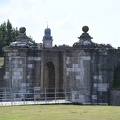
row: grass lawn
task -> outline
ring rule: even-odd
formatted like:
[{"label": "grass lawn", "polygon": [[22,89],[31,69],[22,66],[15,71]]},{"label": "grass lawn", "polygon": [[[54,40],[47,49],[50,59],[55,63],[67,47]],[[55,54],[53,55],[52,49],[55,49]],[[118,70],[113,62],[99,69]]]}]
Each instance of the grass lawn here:
[{"label": "grass lawn", "polygon": [[118,106],[90,106],[72,105],[31,105],[29,106],[14,106],[0,107],[0,120],[120,120],[120,107]]}]

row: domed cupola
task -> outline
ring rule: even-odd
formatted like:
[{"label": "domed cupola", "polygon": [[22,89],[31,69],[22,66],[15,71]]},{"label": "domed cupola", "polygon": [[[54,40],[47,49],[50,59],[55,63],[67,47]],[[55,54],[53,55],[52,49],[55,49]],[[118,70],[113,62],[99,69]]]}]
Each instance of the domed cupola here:
[{"label": "domed cupola", "polygon": [[51,32],[50,28],[47,27],[44,32],[44,35],[43,40],[52,40]]},{"label": "domed cupola", "polygon": [[48,28],[48,25],[47,27],[44,31],[43,42],[44,47],[47,48],[51,48],[52,46],[52,42],[53,40],[51,34],[51,30],[52,29]]}]

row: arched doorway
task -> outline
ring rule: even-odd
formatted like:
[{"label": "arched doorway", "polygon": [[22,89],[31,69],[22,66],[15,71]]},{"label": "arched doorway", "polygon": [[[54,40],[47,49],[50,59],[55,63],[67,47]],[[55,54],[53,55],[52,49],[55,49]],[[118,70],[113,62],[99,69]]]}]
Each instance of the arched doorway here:
[{"label": "arched doorway", "polygon": [[48,81],[48,93],[50,93],[46,96],[51,97],[55,97],[55,92],[54,94],[55,90],[55,68],[52,62],[48,62],[47,65],[47,69],[48,75],[47,73],[48,77],[47,75]]}]

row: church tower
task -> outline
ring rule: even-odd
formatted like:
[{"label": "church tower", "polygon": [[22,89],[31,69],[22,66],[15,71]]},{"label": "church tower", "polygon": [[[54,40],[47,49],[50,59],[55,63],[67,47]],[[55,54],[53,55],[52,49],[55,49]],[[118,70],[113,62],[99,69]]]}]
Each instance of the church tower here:
[{"label": "church tower", "polygon": [[44,31],[43,42],[43,46],[46,48],[52,48],[52,43],[53,39],[52,39],[50,27],[49,29],[47,25],[47,27]]}]

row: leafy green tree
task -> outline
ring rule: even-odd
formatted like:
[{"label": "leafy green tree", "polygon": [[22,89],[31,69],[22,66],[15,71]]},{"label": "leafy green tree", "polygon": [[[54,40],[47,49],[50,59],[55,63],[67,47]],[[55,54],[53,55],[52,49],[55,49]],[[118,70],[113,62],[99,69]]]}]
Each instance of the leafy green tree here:
[{"label": "leafy green tree", "polygon": [[[6,21],[8,22],[3,22],[0,26],[0,57],[4,56],[2,55],[4,54],[2,49],[4,48],[2,47],[8,46],[13,42],[15,41],[17,36],[18,36],[19,32],[17,27],[15,28],[14,28],[9,20]],[[32,38],[31,36],[30,38],[30,42],[31,42],[35,44],[35,42]]]},{"label": "leafy green tree", "polygon": [[0,57],[2,57],[4,53],[3,54],[2,48],[6,46],[9,46],[11,42],[15,41],[15,39],[18,34],[18,29],[17,28],[13,28],[12,25],[8,19],[7,22],[2,23],[0,26]]},{"label": "leafy green tree", "polygon": [[3,56],[3,52],[2,49],[6,44],[6,25],[5,21],[2,25],[1,23],[0,30],[0,56]]}]

